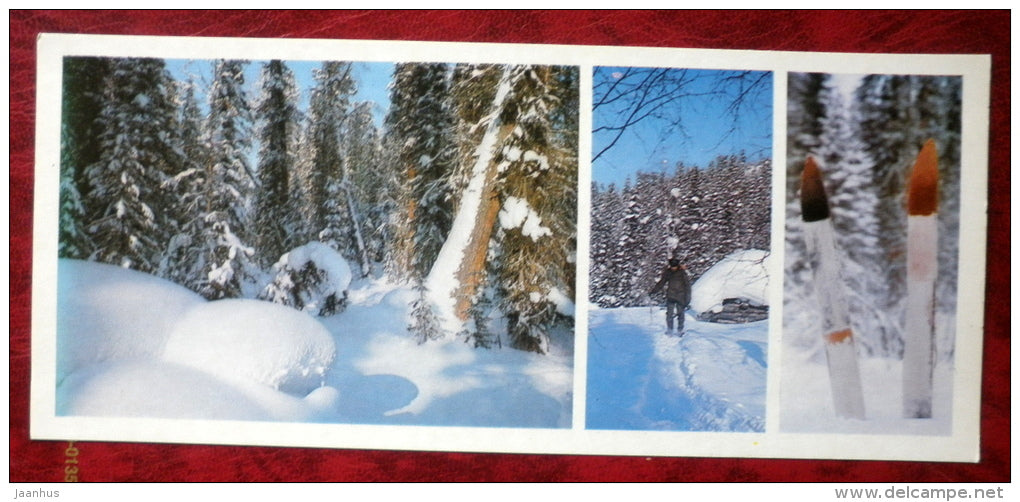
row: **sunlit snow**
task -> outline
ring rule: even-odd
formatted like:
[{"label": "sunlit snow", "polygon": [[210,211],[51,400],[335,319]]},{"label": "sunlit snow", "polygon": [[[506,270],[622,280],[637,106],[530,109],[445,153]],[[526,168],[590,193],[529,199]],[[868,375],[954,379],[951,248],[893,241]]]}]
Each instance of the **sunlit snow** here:
[{"label": "sunlit snow", "polygon": [[549,354],[541,355],[508,348],[477,349],[456,339],[418,345],[408,331],[408,307],[414,291],[383,281],[367,280],[351,283],[348,308],[335,316],[318,318],[285,306],[254,300],[221,300],[208,302],[188,290],[149,275],[104,264],[61,259],[59,279],[57,412],[61,415],[222,419],[379,424],[565,428],[571,425],[573,356],[570,333],[553,334]]},{"label": "sunlit snow", "polygon": [[591,429],[763,432],[765,422],[768,321],[725,325],[697,321],[688,315],[685,333],[682,337],[666,333],[664,312],[656,307],[613,308],[592,310],[588,350],[587,424]]}]

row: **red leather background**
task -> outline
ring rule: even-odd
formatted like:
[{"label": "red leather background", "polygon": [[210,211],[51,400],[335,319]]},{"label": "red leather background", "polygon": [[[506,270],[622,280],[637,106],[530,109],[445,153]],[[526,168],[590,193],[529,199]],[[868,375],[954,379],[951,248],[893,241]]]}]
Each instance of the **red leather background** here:
[{"label": "red leather background", "polygon": [[831,461],[482,454],[109,443],[78,443],[82,481],[532,481],[847,482],[1008,482],[1010,478],[1009,188],[1010,174],[1010,13],[1006,11],[918,11],[914,12],[760,11],[328,11],[306,12],[244,11],[11,11],[10,16],[10,269],[10,480],[16,482],[63,482],[66,442],[28,440],[35,67],[35,38],[41,32],[163,35],[375,39],[648,46],[703,48],[891,53],[977,53],[993,55],[986,319],[982,397],[981,462],[976,464],[905,462]]}]

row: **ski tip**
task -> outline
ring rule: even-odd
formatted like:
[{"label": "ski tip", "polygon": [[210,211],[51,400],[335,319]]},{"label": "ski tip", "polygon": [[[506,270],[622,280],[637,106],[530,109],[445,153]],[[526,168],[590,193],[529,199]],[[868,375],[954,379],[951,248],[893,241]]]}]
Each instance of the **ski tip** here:
[{"label": "ski tip", "polygon": [[809,222],[822,220],[829,217],[829,209],[827,199],[818,166],[813,157],[808,156],[801,178],[801,199],[802,217],[804,221]]},{"label": "ski tip", "polygon": [[909,182],[908,201],[908,215],[929,215],[937,211],[938,197],[938,163],[937,152],[934,140],[930,138],[923,146],[917,157]]}]

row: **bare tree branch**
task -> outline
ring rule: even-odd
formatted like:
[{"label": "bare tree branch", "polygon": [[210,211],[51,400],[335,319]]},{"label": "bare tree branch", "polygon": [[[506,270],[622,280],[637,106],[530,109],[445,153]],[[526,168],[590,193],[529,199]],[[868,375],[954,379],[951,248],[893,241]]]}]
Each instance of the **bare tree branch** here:
[{"label": "bare tree branch", "polygon": [[770,76],[767,72],[733,71],[707,75],[683,69],[645,68],[597,68],[594,75],[593,96],[593,111],[600,111],[602,117],[608,117],[593,129],[593,135],[608,135],[607,143],[593,156],[592,161],[597,160],[617,145],[622,137],[640,123],[651,120],[662,122],[656,141],[661,144],[677,133],[686,137],[686,128],[695,99],[727,100],[725,111],[732,117],[733,125],[720,140],[720,144],[738,129],[739,118],[757,93],[766,91]]}]

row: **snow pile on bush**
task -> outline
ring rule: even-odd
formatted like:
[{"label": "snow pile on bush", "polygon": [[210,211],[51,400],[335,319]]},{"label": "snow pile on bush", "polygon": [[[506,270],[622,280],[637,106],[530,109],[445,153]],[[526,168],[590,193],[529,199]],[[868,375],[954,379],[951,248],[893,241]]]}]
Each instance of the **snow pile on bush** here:
[{"label": "snow pile on bush", "polygon": [[223,300],[208,302],[188,290],[149,275],[109,265],[70,260],[59,261],[57,343],[58,358],[57,413],[63,415],[122,416],[256,420],[313,420],[335,413],[338,391],[322,386],[336,353],[332,336],[315,318],[289,308],[255,300]]},{"label": "snow pile on bush", "polygon": [[332,315],[341,312],[346,306],[348,289],[352,280],[352,273],[349,264],[336,250],[325,244],[318,242],[310,242],[283,255],[273,268],[276,274],[275,278],[263,291],[259,298],[322,316]]},{"label": "snow pile on bush", "polygon": [[212,302],[192,308],[177,323],[169,337],[164,354],[164,360],[195,368],[234,381],[254,381],[293,395],[304,396],[322,384],[326,369],[332,364],[336,351],[334,343],[329,333],[318,321],[306,314],[284,306],[257,300],[232,299]]},{"label": "snow pile on bush", "polygon": [[205,303],[205,299],[190,290],[147,274],[111,265],[71,260],[60,260],[58,264],[57,383],[61,382],[67,375],[82,368],[97,364],[133,359],[153,359],[161,354],[172,326],[183,313],[192,307]]},{"label": "snow pile on bush", "polygon": [[751,249],[734,252],[723,259],[701,275],[692,287],[692,295],[691,308],[698,314],[722,310],[724,300],[738,298],[747,300],[756,305],[768,305],[768,275],[770,255],[767,251]]}]

